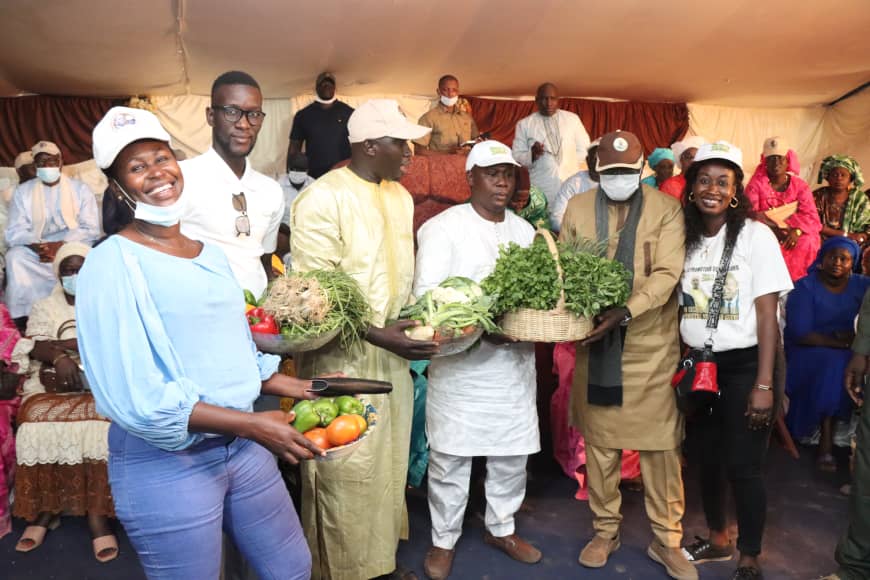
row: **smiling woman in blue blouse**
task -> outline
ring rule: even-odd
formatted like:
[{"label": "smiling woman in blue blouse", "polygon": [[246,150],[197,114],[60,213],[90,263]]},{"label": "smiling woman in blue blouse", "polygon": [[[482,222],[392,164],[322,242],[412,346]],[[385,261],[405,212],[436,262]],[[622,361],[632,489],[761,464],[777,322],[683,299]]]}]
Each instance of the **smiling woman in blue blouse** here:
[{"label": "smiling woman in blue blouse", "polygon": [[94,250],[79,275],[76,307],[80,350],[99,411],[113,421],[109,434],[109,475],[117,511],[149,579],[216,579],[220,572],[221,529],[226,531],[262,578],[309,579],[311,560],[297,517],[278,472],[273,454],[293,463],[322,452],[288,424],[290,416],[280,411],[252,413],[252,403],[260,393],[303,398],[310,383],[277,374],[279,357],[257,353],[244,316],[243,295],[220,248],[188,239],[179,232],[179,218],[183,209],[183,177],[169,144],[169,136],[154,115],[142,110],[117,107],[110,110],[93,131],[94,159],[107,174],[112,190],[134,209],[134,221]]}]

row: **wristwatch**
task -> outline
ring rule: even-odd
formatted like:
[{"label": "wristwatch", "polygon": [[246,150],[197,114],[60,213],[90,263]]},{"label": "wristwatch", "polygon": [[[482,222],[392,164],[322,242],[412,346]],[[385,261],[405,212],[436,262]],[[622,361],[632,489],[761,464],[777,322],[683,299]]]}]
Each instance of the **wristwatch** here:
[{"label": "wristwatch", "polygon": [[626,313],[622,320],[620,322],[620,326],[627,326],[630,321],[632,320],[632,316],[628,308],[624,308],[624,309]]},{"label": "wristwatch", "polygon": [[800,237],[803,233],[801,229],[799,228],[794,228],[794,230],[797,236]]}]

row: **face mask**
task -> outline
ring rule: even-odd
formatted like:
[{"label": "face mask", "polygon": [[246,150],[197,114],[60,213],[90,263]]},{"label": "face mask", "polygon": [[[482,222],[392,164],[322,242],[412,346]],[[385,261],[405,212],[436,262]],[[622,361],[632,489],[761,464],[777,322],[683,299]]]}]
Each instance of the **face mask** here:
[{"label": "face mask", "polygon": [[57,182],[61,175],[61,169],[58,167],[40,167],[36,169],[37,176],[43,183],[47,184],[51,184]]},{"label": "face mask", "polygon": [[444,106],[451,107],[455,105],[458,101],[459,97],[457,96],[452,97],[448,97],[441,95],[440,97],[440,101]]},{"label": "face mask", "polygon": [[322,104],[330,104],[334,103],[337,99],[338,98],[334,96],[333,98],[326,100],[327,99],[322,99],[318,96],[315,96],[315,101]]},{"label": "face mask", "polygon": [[290,183],[296,185],[300,185],[305,182],[305,181],[308,176],[307,172],[303,171],[288,171],[288,179]]},{"label": "face mask", "polygon": [[67,295],[75,296],[76,290],[77,274],[73,274],[75,275],[63,276],[61,278],[61,284],[64,291]]},{"label": "face mask", "polygon": [[186,208],[186,196],[180,196],[174,203],[164,206],[158,206],[141,202],[134,201],[120,185],[116,182],[115,183],[126,199],[128,206],[132,207],[134,211],[134,218],[156,225],[164,227],[169,227],[178,224]]},{"label": "face mask", "polygon": [[625,174],[611,175],[603,174],[599,176],[599,182],[603,190],[607,197],[614,201],[624,201],[630,198],[639,186],[639,174],[633,173],[631,174]]}]

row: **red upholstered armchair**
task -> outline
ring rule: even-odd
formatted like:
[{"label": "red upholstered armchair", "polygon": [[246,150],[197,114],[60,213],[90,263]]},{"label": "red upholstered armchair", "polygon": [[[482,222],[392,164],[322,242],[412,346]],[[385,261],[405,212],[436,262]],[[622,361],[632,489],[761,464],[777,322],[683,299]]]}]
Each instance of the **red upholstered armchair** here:
[{"label": "red upholstered armchair", "polygon": [[[414,223],[415,233],[424,222],[451,206],[466,202],[470,196],[470,189],[467,182],[465,169],[466,155],[432,155],[428,156],[414,156],[407,174],[400,181],[411,194],[415,202]],[[518,174],[518,189],[528,191],[529,187],[528,170],[520,166]]]},{"label": "red upholstered armchair", "polygon": [[470,196],[470,190],[466,180],[465,167],[466,156],[462,155],[431,155],[429,156],[413,156],[408,173],[400,180],[412,196],[415,204],[414,227],[415,232],[425,221],[451,206],[466,202]]}]

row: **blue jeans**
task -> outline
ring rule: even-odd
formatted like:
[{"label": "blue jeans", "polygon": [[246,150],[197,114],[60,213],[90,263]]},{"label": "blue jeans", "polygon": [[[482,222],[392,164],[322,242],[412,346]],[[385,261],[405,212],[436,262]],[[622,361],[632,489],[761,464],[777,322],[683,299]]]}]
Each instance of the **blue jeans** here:
[{"label": "blue jeans", "polygon": [[109,477],[117,514],[137,552],[149,580],[216,580],[220,574],[222,529],[228,534],[261,579],[308,580],[311,573],[311,557],[296,513],[278,471],[275,459],[269,451],[250,440],[227,437],[208,439],[184,451],[170,452],[159,449],[113,424],[109,431]]}]

